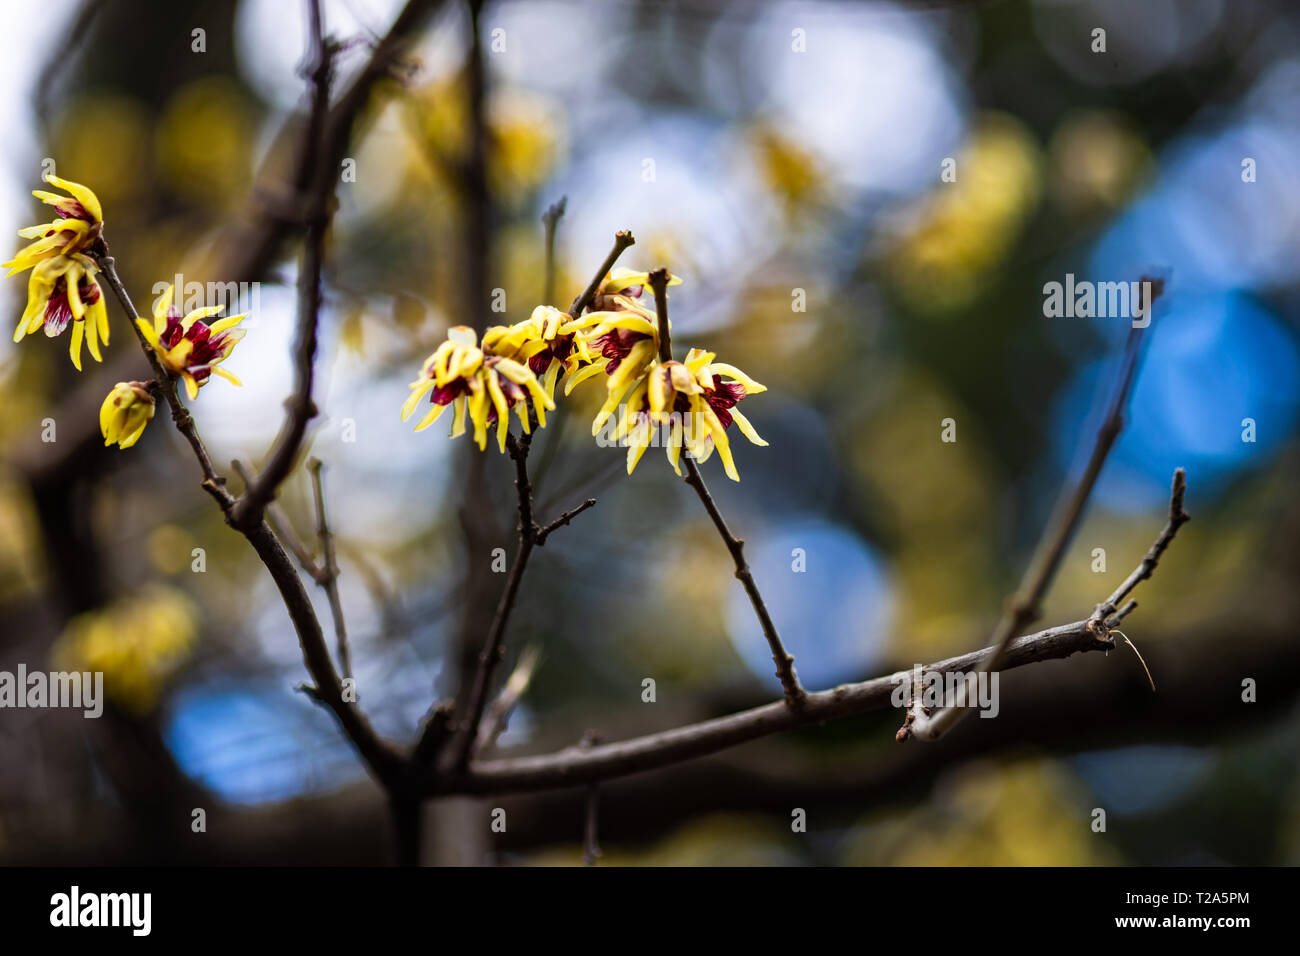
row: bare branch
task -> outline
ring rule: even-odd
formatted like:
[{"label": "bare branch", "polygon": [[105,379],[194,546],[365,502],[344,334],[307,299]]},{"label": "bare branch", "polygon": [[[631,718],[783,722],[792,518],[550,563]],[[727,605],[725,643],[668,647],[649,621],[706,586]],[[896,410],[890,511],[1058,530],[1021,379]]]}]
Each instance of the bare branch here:
[{"label": "bare branch", "polygon": [[[802,707],[792,709],[782,700],[726,716],[628,740],[587,748],[573,747],[545,755],[472,762],[464,771],[425,779],[428,795],[535,791],[597,782],[670,765],[781,732],[887,708],[898,684],[912,679],[912,671],[903,671],[821,692],[808,693]],[[1066,658],[1076,653],[1112,649],[1114,644],[1097,642],[1085,619],[1019,638],[1010,644],[1000,669],[1007,670],[1042,661]],[[927,672],[969,671],[987,657],[987,648],[925,666]]]},{"label": "bare branch", "polygon": [[576,507],[565,512],[538,531],[536,543],[539,547],[543,547],[548,536],[560,527],[569,525],[572,519],[584,511],[594,506],[598,500],[594,498],[589,498]]},{"label": "bare branch", "polygon": [[283,202],[269,203],[260,191],[255,194],[239,228],[225,242],[229,251],[218,273],[240,281],[257,277],[275,260],[282,245],[299,222],[282,210],[295,206],[298,197],[312,194],[321,179],[334,181],[353,137],[354,130],[380,82],[387,76],[445,0],[408,0],[361,70],[329,111],[322,148],[319,152],[306,148],[310,140],[303,139],[293,171],[285,185]]},{"label": "bare branch", "polygon": [[317,581],[326,593],[335,629],[340,670],[345,678],[352,678],[351,662],[346,625],[338,585],[339,567],[337,561],[333,536],[327,521],[321,475],[322,465],[319,459],[311,458],[307,464],[312,480],[316,518],[316,530],[322,553],[322,564]]},{"label": "bare branch", "polygon": [[573,303],[570,308],[569,314],[576,319],[587,308],[599,287],[617,260],[625,249],[635,244],[635,239],[630,231],[624,230],[616,233],[614,245],[586,289]]},{"label": "bare branch", "polygon": [[1091,619],[1098,622],[1104,622],[1113,615],[1116,624],[1136,606],[1136,601],[1129,602],[1122,612],[1117,610],[1119,604],[1142,582],[1151,577],[1161,557],[1179,530],[1190,518],[1183,508],[1186,486],[1184,469],[1177,468],[1173,477],[1167,524],[1136,568],[1106,601],[1096,607]]},{"label": "bare branch", "polygon": [[497,697],[487,710],[475,742],[473,754],[481,754],[490,749],[506,728],[509,716],[529,686],[541,658],[541,653],[532,645],[522,651],[516,666]]},{"label": "bare branch", "polygon": [[560,200],[548,207],[542,217],[545,232],[544,303],[553,306],[555,301],[556,267],[555,247],[558,222],[564,216],[567,206],[567,196],[562,196]]},{"label": "bare branch", "polygon": [[[1041,615],[1040,607],[1079,524],[1103,466],[1124,425],[1124,413],[1138,369],[1145,326],[1133,325],[1128,336],[1107,412],[1098,432],[1089,460],[1077,485],[1064,488],[1040,540],[1035,559],[1027,569],[1018,592],[1009,599],[992,636],[992,649],[978,673],[996,671],[1011,641]],[[962,720],[971,708],[952,707],[941,710],[927,720],[914,722],[909,735],[928,740],[937,739]],[[1163,282],[1143,277],[1142,288],[1153,292],[1145,305],[1148,317],[1156,299],[1163,291]],[[1097,641],[1105,640],[1105,635],[1097,631]]]},{"label": "bare branch", "polygon": [[[758,618],[776,665],[776,675],[782,683],[786,702],[791,707],[800,707],[807,696],[799,681],[792,656],[786,651],[745,558],[743,550],[744,542],[732,534],[712,497],[691,453],[687,450],[683,456],[688,474],[685,480],[696,493],[732,556],[735,566],[735,576],[741,581]],[[666,293],[668,275],[666,270],[659,269],[649,273],[649,283],[654,293],[659,331],[659,357],[662,362],[671,361],[672,352]]]}]

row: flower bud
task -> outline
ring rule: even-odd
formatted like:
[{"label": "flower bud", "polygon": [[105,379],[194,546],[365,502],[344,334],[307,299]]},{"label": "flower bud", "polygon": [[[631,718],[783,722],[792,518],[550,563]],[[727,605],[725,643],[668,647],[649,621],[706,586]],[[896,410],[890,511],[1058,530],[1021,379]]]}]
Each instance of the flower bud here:
[{"label": "flower bud", "polygon": [[155,402],[147,384],[139,382],[121,382],[116,384],[103,403],[100,412],[100,425],[106,446],[117,443],[122,450],[128,448],[136,443],[155,413]]}]

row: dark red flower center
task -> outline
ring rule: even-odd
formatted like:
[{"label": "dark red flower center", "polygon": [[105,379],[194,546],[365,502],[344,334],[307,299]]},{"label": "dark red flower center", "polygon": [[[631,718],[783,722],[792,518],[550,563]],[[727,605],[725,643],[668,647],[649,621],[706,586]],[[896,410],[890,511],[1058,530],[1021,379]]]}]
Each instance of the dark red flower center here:
[{"label": "dark red flower center", "polygon": [[212,364],[223,356],[229,336],[224,332],[213,335],[210,327],[201,320],[194,321],[186,331],[183,326],[183,321],[178,309],[174,305],[167,313],[167,325],[160,337],[161,344],[168,350],[175,348],[183,340],[189,340],[193,345],[186,364],[187,371],[200,383],[208,378]]},{"label": "dark red flower center", "polygon": [[[62,333],[73,318],[73,314],[68,295],[66,276],[59,276],[47,303],[43,318],[45,335],[54,337]],[[78,290],[83,304],[93,304],[99,300],[101,294],[98,284],[92,279],[83,274],[79,279]]]}]

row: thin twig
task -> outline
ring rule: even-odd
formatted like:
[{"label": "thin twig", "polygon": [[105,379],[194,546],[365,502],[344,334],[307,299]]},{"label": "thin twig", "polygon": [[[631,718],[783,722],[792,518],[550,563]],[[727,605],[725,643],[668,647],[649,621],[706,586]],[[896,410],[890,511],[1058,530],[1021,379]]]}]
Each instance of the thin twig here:
[{"label": "thin twig", "polygon": [[[1124,413],[1138,368],[1145,326],[1135,326],[1130,329],[1107,412],[1097,434],[1089,460],[1079,481],[1074,487],[1065,486],[1040,540],[1035,559],[1027,569],[1019,590],[1008,601],[992,637],[992,649],[978,673],[996,671],[1011,641],[1040,616],[1041,604],[1079,525],[1102,468],[1124,425]],[[937,739],[962,720],[971,708],[951,707],[940,710],[927,720],[913,723],[910,736],[928,740]],[[1151,288],[1154,294],[1146,306],[1148,316],[1163,288],[1162,283],[1144,278],[1142,288]],[[1105,635],[1098,632],[1097,639],[1102,641]]]},{"label": "thin twig", "polygon": [[544,271],[544,290],[543,303],[554,306],[556,279],[556,239],[558,223],[565,213],[567,206],[567,196],[562,196],[560,200],[548,207],[543,215],[545,260]]},{"label": "thin twig", "polygon": [[582,294],[574,301],[569,310],[570,315],[575,318],[579,317],[589,304],[612,267],[625,249],[635,244],[635,240],[631,232],[627,230],[623,230],[616,233],[613,247],[594,277]]},{"label": "thin twig", "polygon": [[[301,140],[294,168],[282,190],[281,200],[268,202],[263,190],[256,190],[246,213],[238,219],[241,224],[226,244],[227,250],[218,273],[228,278],[246,282],[258,277],[278,258],[278,252],[288,237],[301,224],[296,215],[285,213],[300,206],[299,198],[313,194],[322,180],[335,181],[361,119],[378,113],[366,108],[373,105],[376,90],[415,42],[436,11],[445,6],[445,0],[408,0],[368,59],[329,111],[322,148],[310,148],[305,137]],[[285,138],[298,124],[287,124],[279,139]],[[273,148],[268,155],[282,155]]]},{"label": "thin twig", "polygon": [[[549,525],[544,529],[538,527],[533,517],[532,489],[527,470],[527,458],[533,436],[526,434],[517,439],[512,434],[507,436],[507,449],[515,463],[519,519],[518,528],[519,540],[505,586],[479,656],[463,713],[458,716],[458,731],[449,748],[449,765],[454,768],[462,768],[471,756],[485,705],[493,671],[503,656],[504,631],[514,604],[522,577],[532,550],[555,529]],[[571,308],[570,315],[577,316],[584,310],[615,261],[635,241],[629,230],[616,233],[613,247],[588,287]],[[574,514],[590,506],[584,503]],[[562,515],[559,524],[568,524]]]},{"label": "thin twig", "polygon": [[1139,606],[1137,600],[1130,600],[1117,612],[1110,618],[1103,622],[1108,629],[1113,629],[1129,615],[1134,610]]},{"label": "thin twig", "polygon": [[316,531],[322,554],[322,564],[317,581],[326,593],[336,632],[337,650],[342,676],[347,679],[353,677],[346,625],[338,586],[339,568],[336,555],[334,538],[327,521],[321,473],[322,465],[320,460],[313,457],[306,463],[312,479],[316,519]]},{"label": "thin twig", "polygon": [[1178,467],[1173,476],[1167,524],[1136,568],[1105,602],[1096,606],[1091,619],[1098,622],[1103,622],[1112,617],[1117,622],[1127,615],[1137,603],[1132,601],[1122,612],[1116,610],[1120,603],[1143,581],[1151,577],[1161,557],[1183,524],[1191,519],[1183,507],[1186,489],[1185,470]]},{"label": "thin twig", "polygon": [[[712,497],[692,455],[688,451],[683,456],[688,474],[685,480],[696,493],[731,555],[735,565],[735,575],[744,587],[760,623],[776,666],[776,675],[781,681],[786,702],[792,709],[801,706],[807,695],[799,681],[792,656],[786,651],[760,591],[744,556],[744,542],[732,534]],[[655,298],[659,332],[659,359],[664,362],[670,361],[672,353],[666,294],[668,275],[666,270],[660,269],[650,273],[648,279]]]},{"label": "thin twig", "polygon": [[486,711],[476,739],[473,753],[478,754],[484,753],[491,748],[507,726],[509,716],[527,689],[541,659],[541,652],[531,644],[522,651],[514,669],[497,697]]},{"label": "thin twig", "polygon": [[536,546],[543,547],[548,536],[560,527],[569,525],[573,518],[597,503],[597,498],[588,498],[578,506],[567,511],[551,522],[537,531]]}]

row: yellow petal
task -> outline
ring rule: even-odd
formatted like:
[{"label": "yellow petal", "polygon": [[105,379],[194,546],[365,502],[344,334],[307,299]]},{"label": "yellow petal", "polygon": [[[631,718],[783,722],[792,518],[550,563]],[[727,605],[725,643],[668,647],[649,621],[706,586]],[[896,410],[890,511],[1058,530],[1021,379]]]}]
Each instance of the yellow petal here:
[{"label": "yellow petal", "polygon": [[209,326],[212,334],[223,332],[237,325],[247,317],[247,313],[222,318]]},{"label": "yellow petal", "polygon": [[140,318],[136,320],[137,326],[145,339],[152,348],[157,352],[162,352],[161,343],[158,334],[151,322],[146,319]]},{"label": "yellow petal", "polygon": [[109,344],[109,337],[110,329],[104,295],[101,290],[100,296],[89,308],[88,321],[94,321],[97,327],[99,340],[104,345]]},{"label": "yellow petal", "polygon": [[78,183],[62,179],[52,174],[45,174],[45,181],[63,190],[73,196],[96,221],[102,221],[102,209],[99,201],[94,192],[87,187]]},{"label": "yellow petal", "polygon": [[634,442],[628,445],[627,458],[627,474],[631,475],[648,447],[648,443],[643,444]]},{"label": "yellow petal", "polygon": [[223,305],[204,307],[193,311],[186,315],[182,320],[182,329],[187,332],[195,321],[201,320],[218,314],[225,310]]},{"label": "yellow petal", "polygon": [[467,401],[464,396],[460,396],[454,399],[455,413],[453,419],[453,425],[450,437],[454,438],[466,432],[465,417],[467,406]]},{"label": "yellow petal", "polygon": [[446,405],[436,405],[436,403],[422,419],[418,423],[415,427],[414,431],[419,432],[431,426],[443,413],[450,406]]},{"label": "yellow petal", "polygon": [[98,328],[92,317],[88,317],[79,324],[85,326],[86,342],[89,352],[96,362],[103,362],[99,346],[98,337]]},{"label": "yellow petal", "polygon": [[669,440],[666,446],[666,453],[669,463],[680,478],[682,474],[679,460],[683,442],[681,421],[679,417],[674,416],[670,424],[670,431]]},{"label": "yellow petal", "polygon": [[564,393],[567,397],[575,387],[582,382],[590,378],[600,374],[605,370],[603,361],[600,363],[587,366],[570,376],[566,377],[566,381]]},{"label": "yellow petal", "polygon": [[150,419],[143,419],[131,434],[119,440],[119,449],[125,449],[130,448],[138,441],[146,427]]},{"label": "yellow petal", "polygon": [[734,366],[726,363],[711,363],[711,369],[714,374],[725,375],[744,385],[746,392],[751,394],[766,391],[766,387],[756,381]]},{"label": "yellow petal", "polygon": [[70,354],[72,362],[78,371],[82,371],[81,356],[81,349],[84,333],[84,323],[79,321],[73,321],[70,345]]},{"label": "yellow petal", "polygon": [[730,411],[732,418],[738,426],[740,430],[750,442],[758,446],[767,446],[769,443],[763,439],[756,431],[748,419],[737,409],[733,407]]},{"label": "yellow petal", "polygon": [[174,295],[174,286],[169,284],[165,290],[160,296],[154,308],[155,325],[160,333],[166,328],[166,318],[172,304]]},{"label": "yellow petal", "polygon": [[435,381],[427,378],[412,384],[411,394],[403,405],[401,411],[401,420],[406,421],[413,414],[420,402],[435,386]]}]

